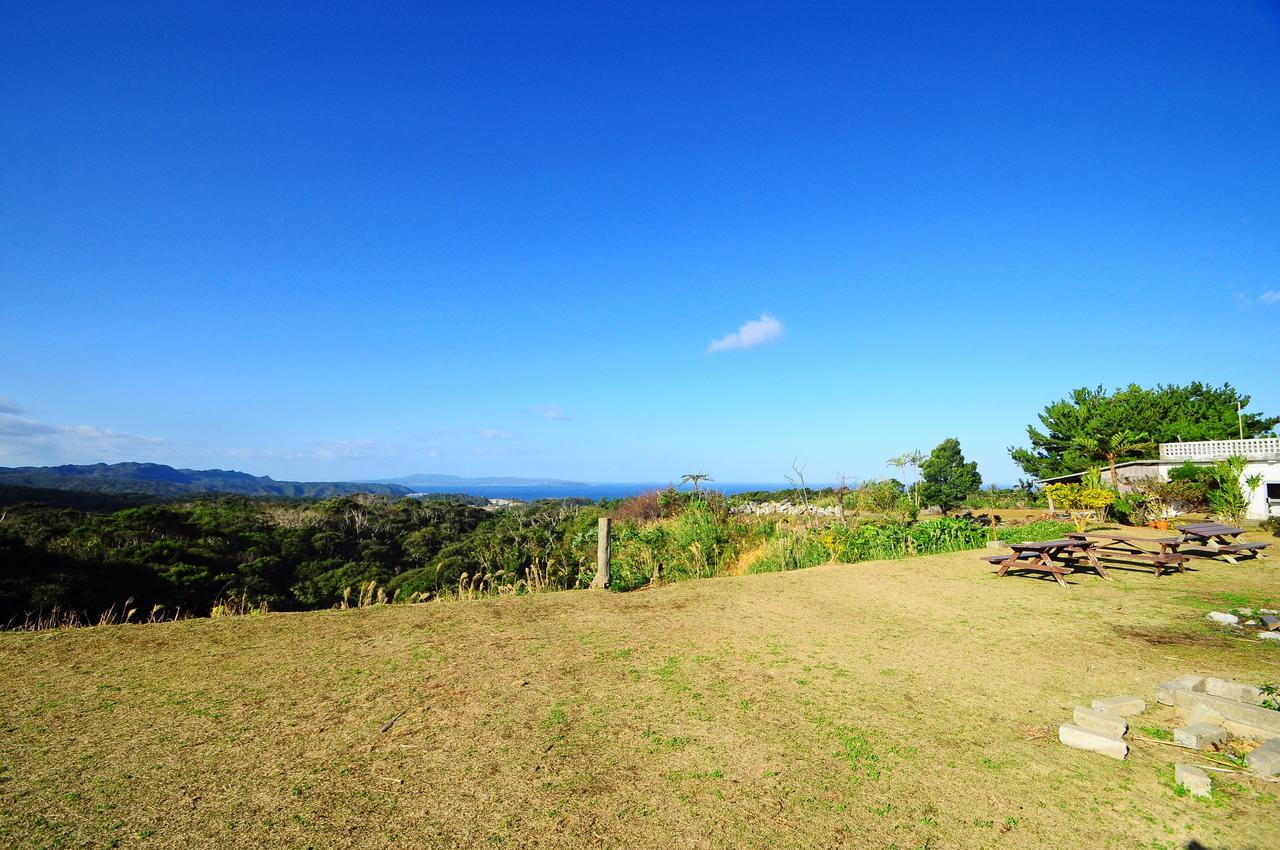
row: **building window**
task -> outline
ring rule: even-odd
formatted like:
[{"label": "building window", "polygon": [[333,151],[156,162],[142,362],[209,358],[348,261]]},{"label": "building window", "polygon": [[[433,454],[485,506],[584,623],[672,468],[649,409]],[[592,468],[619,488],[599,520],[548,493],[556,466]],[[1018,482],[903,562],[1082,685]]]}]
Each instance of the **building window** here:
[{"label": "building window", "polygon": [[1266,492],[1267,500],[1270,501],[1280,502],[1280,482],[1267,482],[1266,487]]}]

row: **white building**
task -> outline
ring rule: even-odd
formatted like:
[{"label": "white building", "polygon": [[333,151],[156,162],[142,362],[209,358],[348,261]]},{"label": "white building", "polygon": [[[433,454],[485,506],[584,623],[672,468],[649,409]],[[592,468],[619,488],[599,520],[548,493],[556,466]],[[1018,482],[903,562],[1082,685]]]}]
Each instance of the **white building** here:
[{"label": "white building", "polygon": [[[1245,456],[1247,463],[1243,477],[1259,474],[1262,478],[1262,485],[1253,493],[1248,509],[1247,518],[1259,520],[1280,515],[1280,438],[1257,438],[1242,440],[1223,440],[1165,443],[1159,445],[1159,459],[1122,462],[1116,466],[1120,492],[1127,492],[1134,480],[1156,477],[1162,480],[1168,480],[1169,471],[1187,462],[1207,466],[1234,455]],[[1040,483],[1078,482],[1083,472],[1046,479]],[[1104,480],[1109,480],[1109,467],[1102,467]]]}]

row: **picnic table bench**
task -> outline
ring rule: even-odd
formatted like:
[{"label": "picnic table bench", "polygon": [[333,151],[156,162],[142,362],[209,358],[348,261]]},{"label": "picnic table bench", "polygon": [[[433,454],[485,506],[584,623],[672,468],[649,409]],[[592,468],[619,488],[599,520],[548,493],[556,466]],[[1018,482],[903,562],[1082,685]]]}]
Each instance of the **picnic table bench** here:
[{"label": "picnic table bench", "polygon": [[[1097,546],[1092,550],[1102,557],[1118,560],[1133,560],[1152,563],[1156,578],[1171,567],[1185,573],[1184,565],[1191,557],[1177,551],[1182,542],[1182,538],[1149,538],[1123,534],[1070,532],[1065,537],[1081,540],[1093,540]],[[1161,547],[1158,552],[1145,548],[1140,544],[1153,544]]]},{"label": "picnic table bench", "polygon": [[1182,542],[1202,546],[1214,554],[1220,556],[1229,563],[1237,564],[1236,556],[1262,559],[1266,556],[1261,552],[1270,544],[1241,541],[1237,539],[1245,530],[1218,523],[1198,523],[1180,526],[1176,529],[1182,534]]},{"label": "picnic table bench", "polygon": [[1055,540],[1035,542],[1007,543],[1012,551],[1009,555],[993,555],[984,557],[988,562],[999,565],[996,575],[1001,578],[1011,569],[1037,571],[1050,574],[1064,589],[1068,587],[1063,577],[1072,573],[1082,559],[1104,579],[1111,579],[1105,568],[1092,552],[1096,547],[1094,541],[1065,538]]}]

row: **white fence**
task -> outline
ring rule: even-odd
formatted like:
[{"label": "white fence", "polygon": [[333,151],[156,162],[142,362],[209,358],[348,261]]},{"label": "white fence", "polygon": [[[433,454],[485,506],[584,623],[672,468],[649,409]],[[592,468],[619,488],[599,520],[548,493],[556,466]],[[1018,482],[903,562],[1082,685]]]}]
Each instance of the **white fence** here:
[{"label": "white fence", "polygon": [[1223,440],[1165,443],[1160,444],[1160,459],[1173,461],[1194,460],[1221,460],[1233,455],[1240,455],[1251,460],[1280,459],[1280,438],[1257,438],[1242,440]]}]

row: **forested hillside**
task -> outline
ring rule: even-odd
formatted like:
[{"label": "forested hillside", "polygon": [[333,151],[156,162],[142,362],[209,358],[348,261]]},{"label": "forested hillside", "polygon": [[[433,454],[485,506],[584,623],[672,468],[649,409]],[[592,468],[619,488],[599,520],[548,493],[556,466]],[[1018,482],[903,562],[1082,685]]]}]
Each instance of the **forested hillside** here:
[{"label": "forested hillside", "polygon": [[105,514],[34,504],[15,505],[0,510],[0,626],[37,612],[75,611],[91,617],[130,598],[141,612],[161,604],[171,617],[176,611],[205,616],[219,600],[234,597],[274,610],[328,607],[340,601],[345,592],[373,581],[390,594],[433,593],[456,585],[464,573],[488,577],[490,584],[534,580],[566,588],[578,585],[580,568],[593,564],[595,512],[562,502],[540,504],[494,513],[460,501],[400,499],[364,495],[317,501],[290,501],[223,497],[145,505]]},{"label": "forested hillside", "polygon": [[240,471],[177,469],[163,464],[130,462],[113,464],[67,465],[48,467],[0,467],[0,485],[105,493],[136,493],[162,497],[179,497],[210,493],[223,493],[250,496],[301,497],[320,498],[367,493],[395,496],[407,495],[412,491],[398,484],[277,481],[267,476],[254,476]]}]

